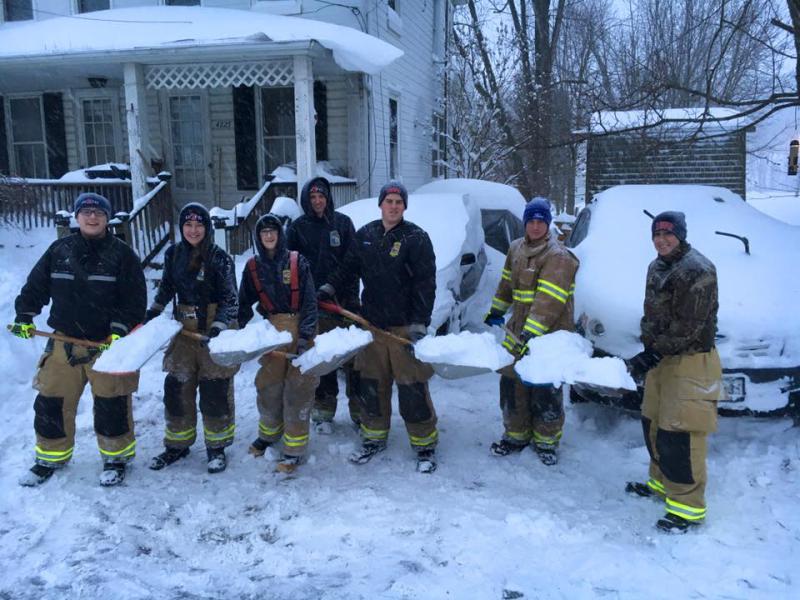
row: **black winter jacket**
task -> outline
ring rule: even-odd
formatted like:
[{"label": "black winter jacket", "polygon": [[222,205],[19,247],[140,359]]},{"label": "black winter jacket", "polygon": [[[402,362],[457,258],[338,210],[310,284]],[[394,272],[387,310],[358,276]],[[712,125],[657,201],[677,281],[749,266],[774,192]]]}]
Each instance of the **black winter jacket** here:
[{"label": "black winter jacket", "polygon": [[331,283],[337,291],[344,280],[351,272],[363,280],[363,290],[361,299],[363,316],[378,327],[402,326],[417,323],[429,326],[435,297],[436,283],[435,278],[436,270],[434,250],[428,234],[418,226],[405,220],[385,233],[382,220],[375,220],[360,228],[356,234],[356,243],[346,256],[340,269],[331,276]]},{"label": "black winter jacket", "polygon": [[[191,269],[193,247],[187,241],[182,241],[166,249],[163,276],[152,307],[160,311],[177,295],[177,303],[202,307],[213,302],[217,304],[216,315],[214,321],[223,328],[236,321],[238,317],[238,294],[235,277],[235,268],[233,260],[224,250],[212,243],[203,249],[204,259],[198,268]],[[204,328],[205,323],[201,323],[199,327]]]},{"label": "black winter jacket", "polygon": [[129,246],[109,233],[101,239],[86,239],[79,232],[53,242],[35,265],[15,302],[17,318],[31,321],[52,300],[48,326],[69,336],[96,341],[106,340],[112,331],[124,335],[143,320],[147,299],[144,275],[139,259]]},{"label": "black winter jacket", "polygon": [[[298,250],[310,263],[314,281],[317,287],[330,282],[330,274],[339,268],[347,252],[355,243],[355,231],[351,218],[334,210],[332,198],[328,198],[323,218],[317,217],[311,206],[309,190],[314,183],[321,180],[329,190],[329,183],[323,178],[313,178],[303,187],[300,201],[304,214],[290,225],[287,236],[289,250]],[[358,280],[352,273],[349,278],[344,277],[341,285],[336,287],[337,298],[341,304],[350,310],[358,310]]]},{"label": "black winter jacket", "polygon": [[[256,233],[256,247],[259,253],[255,258],[258,277],[262,288],[274,306],[274,313],[291,313],[290,259],[290,253],[286,246],[286,236],[281,230],[274,258],[269,258]],[[309,263],[301,254],[298,258],[298,277],[300,306],[298,311],[299,317],[299,338],[309,340],[313,339],[316,333],[318,318],[316,291]],[[258,303],[257,311],[263,316],[268,318],[268,311],[259,303],[259,296],[247,265],[246,264],[242,274],[239,292],[239,311],[238,316],[239,326],[243,328],[253,316],[253,304]]]},{"label": "black winter jacket", "polygon": [[710,351],[715,345],[718,306],[718,288],[716,271],[713,263],[686,242],[682,242],[670,256],[656,258],[650,265],[648,270],[644,306],[644,315],[641,321],[641,339],[645,347],[665,355],[679,355]]}]

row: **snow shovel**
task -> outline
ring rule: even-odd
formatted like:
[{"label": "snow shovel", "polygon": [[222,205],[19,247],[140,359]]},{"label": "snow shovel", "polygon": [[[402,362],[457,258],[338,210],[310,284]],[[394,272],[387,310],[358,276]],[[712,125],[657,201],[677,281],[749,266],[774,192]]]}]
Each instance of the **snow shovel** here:
[{"label": "snow shovel", "polygon": [[[296,356],[289,354],[276,352],[274,349],[286,344],[280,343],[278,344],[272,344],[249,351],[240,350],[236,350],[220,352],[210,352],[211,359],[217,364],[224,367],[229,367],[236,366],[248,361],[259,357],[269,352],[274,352],[277,354],[283,354],[287,358],[293,358]],[[186,337],[202,342],[208,342],[210,338],[202,334],[182,329],[179,333]]]}]

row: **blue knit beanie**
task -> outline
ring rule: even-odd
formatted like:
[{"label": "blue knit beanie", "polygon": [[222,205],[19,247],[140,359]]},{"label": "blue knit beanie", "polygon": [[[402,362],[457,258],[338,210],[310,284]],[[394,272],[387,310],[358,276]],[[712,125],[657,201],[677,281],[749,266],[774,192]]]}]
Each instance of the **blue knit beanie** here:
[{"label": "blue knit beanie", "polygon": [[539,220],[545,222],[548,226],[551,224],[552,218],[550,203],[548,200],[542,197],[535,197],[525,206],[523,217],[523,225],[527,224],[530,220]]},{"label": "blue knit beanie", "polygon": [[87,192],[79,195],[74,202],[74,213],[76,216],[82,208],[93,208],[101,210],[105,213],[108,220],[111,219],[112,208],[110,202],[105,197],[95,193]]}]

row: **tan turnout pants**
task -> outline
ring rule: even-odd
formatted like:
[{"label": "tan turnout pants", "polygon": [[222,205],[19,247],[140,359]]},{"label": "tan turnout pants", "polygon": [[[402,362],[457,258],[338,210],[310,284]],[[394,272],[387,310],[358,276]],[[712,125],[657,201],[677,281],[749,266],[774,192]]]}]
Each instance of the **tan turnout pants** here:
[{"label": "tan turnout pants", "polygon": [[[259,438],[270,443],[282,441],[284,454],[290,456],[304,456],[308,446],[310,413],[314,397],[314,392],[319,380],[317,376],[304,375],[285,358],[269,352],[259,360],[260,367],[255,379],[259,416]],[[284,313],[271,315],[268,320],[279,330],[292,333],[292,344],[288,347],[282,347],[281,350],[290,353],[295,353],[298,335],[299,317],[293,314]]]},{"label": "tan turnout pants", "polygon": [[100,452],[104,462],[126,462],[135,456],[136,446],[132,413],[132,394],[138,387],[139,373],[115,375],[95,371],[91,368],[99,354],[91,355],[87,348],[51,340],[40,358],[33,386],[38,392],[34,405],[34,427],[37,439],[35,450],[37,463],[49,466],[61,466],[72,458],[75,439],[75,420],[80,397],[87,383],[91,385],[93,397],[94,427]]},{"label": "tan turnout pants", "polygon": [[[314,408],[314,419],[322,421],[333,421],[337,409],[339,388],[338,381],[338,370],[319,377],[320,381],[315,391]],[[349,361],[341,367],[345,377],[345,392],[348,399],[348,407],[351,420],[358,423],[360,407],[357,394],[359,373],[355,370],[353,361]],[[320,315],[318,333],[324,333],[332,330],[341,324],[334,319]]]},{"label": "tan turnout pants", "polygon": [[[384,441],[388,438],[392,410],[391,401],[393,383],[397,382],[399,411],[405,423],[411,446],[417,450],[435,447],[438,439],[437,418],[427,383],[434,373],[431,366],[418,360],[401,344],[386,340],[377,334],[372,342],[356,358],[355,368],[360,372],[359,394],[360,402],[360,427],[363,440]],[[409,339],[407,327],[393,327],[388,330],[399,337]]]},{"label": "tan turnout pants", "polygon": [[717,402],[723,393],[721,364],[717,351],[713,348],[710,352],[666,357],[647,374],[642,412],[643,433],[650,457],[649,486],[665,497],[666,511],[691,521],[701,521],[706,517],[705,490],[707,482],[706,461],[707,449],[706,436],[717,429]]}]

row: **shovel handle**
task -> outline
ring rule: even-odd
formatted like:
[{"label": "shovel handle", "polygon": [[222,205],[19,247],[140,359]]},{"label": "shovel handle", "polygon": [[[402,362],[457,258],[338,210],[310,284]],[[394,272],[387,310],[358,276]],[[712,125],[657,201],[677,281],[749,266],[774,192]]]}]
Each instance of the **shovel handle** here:
[{"label": "shovel handle", "polygon": [[379,328],[375,326],[361,316],[354,313],[343,308],[339,305],[334,303],[321,301],[317,304],[322,310],[336,314],[346,318],[360,325],[372,333],[380,336],[387,340],[406,346],[414,344],[411,341]]},{"label": "shovel handle", "polygon": [[197,332],[193,332],[185,329],[181,329],[179,333],[184,336],[191,339],[198,341],[205,342],[211,339],[207,336]]},{"label": "shovel handle", "polygon": [[[59,334],[34,329],[30,333],[35,336],[45,337],[59,341],[89,348],[99,348],[104,345],[102,342],[96,342],[84,339],[76,338]],[[11,332],[12,326],[8,324],[7,329]]]}]

